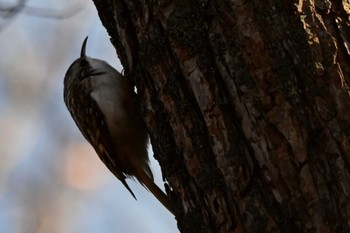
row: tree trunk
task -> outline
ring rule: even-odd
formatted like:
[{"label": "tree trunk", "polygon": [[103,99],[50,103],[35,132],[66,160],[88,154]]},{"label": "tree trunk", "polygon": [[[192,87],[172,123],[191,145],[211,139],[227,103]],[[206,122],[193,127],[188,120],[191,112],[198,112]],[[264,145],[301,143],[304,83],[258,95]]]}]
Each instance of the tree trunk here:
[{"label": "tree trunk", "polygon": [[350,232],[350,64],[350,3],[345,0],[307,0],[296,2],[284,0],[184,0],[172,1],[94,0],[102,22],[107,29],[125,70],[124,74],[134,80],[142,103],[144,116],[147,123],[153,148],[168,184],[167,192],[174,206],[180,232],[279,232],[283,233],[316,232]]}]

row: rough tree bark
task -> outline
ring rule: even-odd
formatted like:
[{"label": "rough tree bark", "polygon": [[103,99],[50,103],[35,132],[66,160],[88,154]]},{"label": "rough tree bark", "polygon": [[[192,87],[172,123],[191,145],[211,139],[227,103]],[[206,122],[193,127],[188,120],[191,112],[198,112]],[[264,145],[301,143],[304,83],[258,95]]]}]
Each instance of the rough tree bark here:
[{"label": "rough tree bark", "polygon": [[301,0],[297,1],[281,0],[157,0],[94,0],[100,17],[110,36],[125,70],[124,74],[133,79],[143,104],[143,113],[149,129],[153,149],[168,183],[168,194],[176,209],[176,218],[181,232],[292,232],[350,232],[350,91],[350,30],[349,25],[350,3],[346,0]]}]

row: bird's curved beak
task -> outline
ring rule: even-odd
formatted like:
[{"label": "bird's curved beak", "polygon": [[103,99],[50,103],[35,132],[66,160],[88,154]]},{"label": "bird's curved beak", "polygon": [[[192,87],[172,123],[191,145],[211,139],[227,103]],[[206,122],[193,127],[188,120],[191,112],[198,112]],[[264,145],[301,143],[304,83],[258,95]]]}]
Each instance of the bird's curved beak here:
[{"label": "bird's curved beak", "polygon": [[81,54],[80,58],[85,58],[86,56],[85,52],[86,48],[87,41],[88,39],[88,35],[83,42],[81,50]]}]

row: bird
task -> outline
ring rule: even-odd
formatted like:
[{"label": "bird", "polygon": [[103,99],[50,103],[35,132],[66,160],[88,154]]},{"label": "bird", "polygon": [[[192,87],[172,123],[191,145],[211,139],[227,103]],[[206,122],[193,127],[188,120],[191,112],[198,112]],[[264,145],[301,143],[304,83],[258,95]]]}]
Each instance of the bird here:
[{"label": "bird", "polygon": [[136,200],[135,195],[126,182],[126,178],[136,179],[140,183],[148,190],[174,215],[173,208],[167,196],[153,181],[153,175],[149,165],[149,161],[147,149],[148,139],[148,130],[139,110],[140,103],[134,90],[133,86],[128,78],[120,73],[105,61],[86,56],[86,46],[88,38],[87,36],[82,44],[80,57],[75,60],[70,66],[65,74],[63,95],[65,104],[72,117],[83,136],[92,146],[101,160],[106,166],[121,182]]}]

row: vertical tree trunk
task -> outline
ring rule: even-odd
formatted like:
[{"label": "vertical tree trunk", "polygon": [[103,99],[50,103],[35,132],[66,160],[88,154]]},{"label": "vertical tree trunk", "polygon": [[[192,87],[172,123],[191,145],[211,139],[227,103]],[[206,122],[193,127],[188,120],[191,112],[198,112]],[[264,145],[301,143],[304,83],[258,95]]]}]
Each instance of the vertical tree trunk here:
[{"label": "vertical tree trunk", "polygon": [[101,19],[108,31],[127,75],[135,81],[143,107],[143,113],[149,129],[153,148],[169,186],[168,195],[175,207],[180,232],[279,232],[283,233],[310,232],[350,232],[350,90],[350,30],[349,26],[350,2],[331,0],[307,0],[296,2],[284,0],[205,0],[151,1],[123,0],[94,0]]}]

